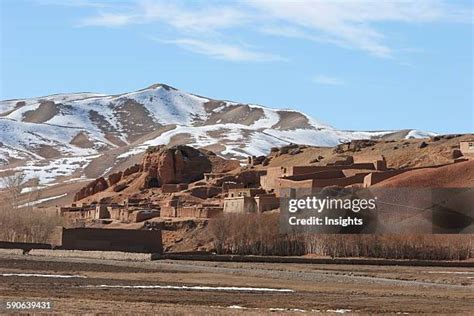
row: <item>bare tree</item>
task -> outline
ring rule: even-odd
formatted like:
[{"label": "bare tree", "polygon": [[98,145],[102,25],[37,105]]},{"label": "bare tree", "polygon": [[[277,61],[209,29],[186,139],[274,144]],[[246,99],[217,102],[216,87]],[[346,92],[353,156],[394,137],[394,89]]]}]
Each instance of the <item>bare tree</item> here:
[{"label": "bare tree", "polygon": [[10,208],[15,209],[19,207],[20,193],[21,195],[22,188],[25,182],[26,176],[24,172],[19,171],[9,175],[3,176],[0,180],[1,187],[2,186],[5,192],[4,195],[5,196],[4,201],[6,202],[6,206]]},{"label": "bare tree", "polygon": [[44,209],[34,208],[31,202],[39,199],[39,192],[37,187],[30,188],[28,193],[22,195],[22,188],[24,187],[26,178],[22,171],[0,178],[0,184],[3,189],[0,193],[2,201],[0,201],[0,240],[16,242],[46,242],[49,236],[55,227],[62,225],[62,219],[57,213]]}]

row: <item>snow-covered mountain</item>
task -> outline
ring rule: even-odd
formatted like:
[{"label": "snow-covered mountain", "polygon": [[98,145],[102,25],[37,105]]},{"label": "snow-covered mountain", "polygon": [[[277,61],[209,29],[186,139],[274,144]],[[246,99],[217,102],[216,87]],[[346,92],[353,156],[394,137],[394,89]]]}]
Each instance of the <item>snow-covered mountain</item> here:
[{"label": "snow-covered mountain", "polygon": [[242,158],[248,155],[266,155],[271,147],[294,143],[322,146],[332,146],[352,139],[428,137],[434,134],[414,130],[371,132],[342,131],[321,123],[300,112],[289,110],[273,109],[258,105],[238,103],[211,99],[187,93],[163,84],[156,84],[139,91],[117,95],[108,95],[87,93],[61,94],[29,99],[6,100],[0,102],[0,171],[10,169],[25,170],[29,179],[38,179],[41,185],[61,181],[73,181],[78,178],[93,178],[109,172],[120,165],[135,160],[151,145],[168,144],[186,144],[211,150],[221,155]]}]

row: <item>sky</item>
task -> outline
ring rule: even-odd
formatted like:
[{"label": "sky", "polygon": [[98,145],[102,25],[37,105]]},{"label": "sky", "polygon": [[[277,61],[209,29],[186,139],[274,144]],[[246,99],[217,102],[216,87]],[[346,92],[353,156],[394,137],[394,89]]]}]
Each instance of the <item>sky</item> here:
[{"label": "sky", "polygon": [[442,133],[474,133],[473,71],[473,1],[437,0],[277,0],[195,1],[109,0],[0,0],[1,19],[0,40],[0,99],[24,98],[67,92],[95,92],[112,94],[135,91],[155,83],[164,83],[189,92],[208,97],[302,111],[320,121],[345,130],[390,130],[411,128]]}]

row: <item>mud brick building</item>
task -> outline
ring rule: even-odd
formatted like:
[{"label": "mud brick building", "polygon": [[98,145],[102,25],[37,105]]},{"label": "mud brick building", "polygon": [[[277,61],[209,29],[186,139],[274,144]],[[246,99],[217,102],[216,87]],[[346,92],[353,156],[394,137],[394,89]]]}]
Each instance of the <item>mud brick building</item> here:
[{"label": "mud brick building", "polygon": [[58,214],[62,217],[71,222],[78,222],[85,221],[85,220],[93,218],[93,217],[95,213],[95,208],[94,206],[84,205],[79,206],[75,204],[70,205],[72,206],[58,207],[57,210]]},{"label": "mud brick building", "polygon": [[355,162],[351,156],[346,158],[323,166],[313,166],[309,165],[286,167],[279,167],[269,168],[266,175],[263,175],[260,180],[262,188],[279,196],[281,190],[288,191],[285,189],[294,188],[313,188],[331,186],[344,186],[360,184],[361,186],[364,182],[364,178],[372,172],[383,172],[388,169],[384,158],[368,162]]},{"label": "mud brick building", "polygon": [[461,153],[465,156],[474,156],[474,139],[471,141],[466,141],[460,142],[460,147]]},{"label": "mud brick building", "polygon": [[224,198],[224,207],[223,209],[224,213],[259,213],[270,210],[275,209],[279,207],[279,198],[276,197],[275,194],[267,194],[264,189],[248,188],[242,188],[240,189],[230,189],[226,198]]},{"label": "mud brick building", "polygon": [[193,205],[183,206],[179,205],[179,201],[177,199],[173,199],[164,202],[161,207],[160,213],[160,217],[167,218],[214,218],[220,216],[224,210],[221,206],[213,204],[207,204]]}]

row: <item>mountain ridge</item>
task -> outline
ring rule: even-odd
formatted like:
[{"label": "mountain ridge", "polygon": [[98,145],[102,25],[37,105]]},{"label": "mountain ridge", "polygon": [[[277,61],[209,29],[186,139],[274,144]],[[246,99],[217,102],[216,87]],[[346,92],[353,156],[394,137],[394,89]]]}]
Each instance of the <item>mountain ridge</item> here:
[{"label": "mountain ridge", "polygon": [[[144,152],[148,146],[168,144],[185,144],[213,151],[222,156],[240,158],[250,155],[265,155],[271,148],[293,143],[317,146],[332,146],[355,139],[428,137],[435,134],[413,130],[364,132],[339,130],[318,121],[302,112],[289,109],[274,109],[260,105],[212,99],[186,92],[162,83],[157,83],[140,90],[112,95],[88,92],[74,93],[61,93],[35,98],[5,100],[0,102],[0,171],[25,171],[29,180],[37,179],[39,184],[44,185],[72,179],[80,179],[104,175],[113,170],[116,165],[123,164]],[[107,159],[107,165],[100,162]]]}]

